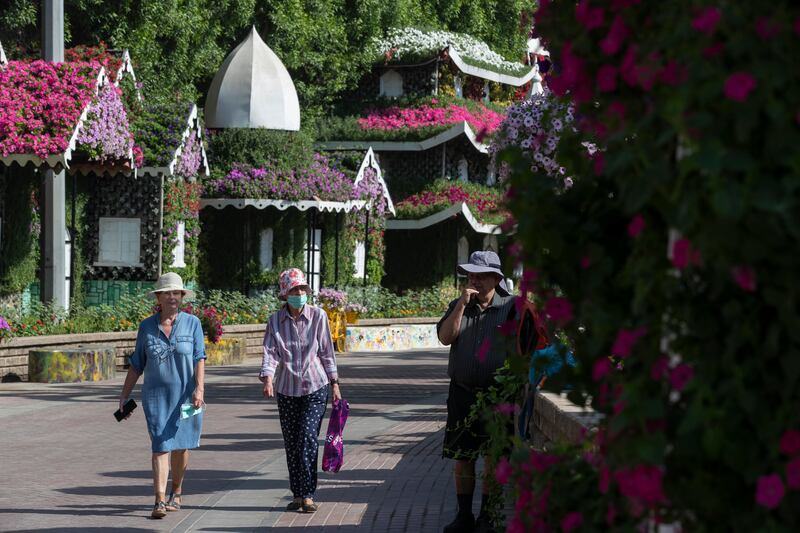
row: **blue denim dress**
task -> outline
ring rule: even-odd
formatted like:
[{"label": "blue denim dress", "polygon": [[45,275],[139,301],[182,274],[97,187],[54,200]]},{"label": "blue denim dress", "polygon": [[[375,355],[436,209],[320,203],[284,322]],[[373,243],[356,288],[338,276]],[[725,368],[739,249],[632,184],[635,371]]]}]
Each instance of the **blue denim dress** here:
[{"label": "blue denim dress", "polygon": [[144,320],[139,327],[134,353],[129,358],[130,365],[144,376],[142,391],[142,404],[154,452],[165,452],[174,450],[198,448],[202,427],[203,413],[181,420],[180,405],[190,403],[195,387],[195,366],[199,360],[205,359],[204,340],[201,324],[198,317],[179,311],[168,339],[160,327],[160,315],[156,314]]}]

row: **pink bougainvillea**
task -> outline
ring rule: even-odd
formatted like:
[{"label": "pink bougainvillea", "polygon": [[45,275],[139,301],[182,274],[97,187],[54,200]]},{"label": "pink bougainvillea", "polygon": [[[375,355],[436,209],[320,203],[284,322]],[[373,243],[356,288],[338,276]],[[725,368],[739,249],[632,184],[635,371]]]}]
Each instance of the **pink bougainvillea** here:
[{"label": "pink bougainvillea", "polygon": [[631,220],[628,226],[627,230],[630,237],[634,238],[638,237],[640,233],[644,230],[646,224],[644,219],[641,214],[636,214]]},{"label": "pink bougainvillea", "polygon": [[633,347],[640,337],[644,336],[647,331],[646,327],[640,327],[632,330],[626,329],[621,329],[618,333],[617,337],[612,348],[612,354],[624,358],[629,355]]},{"label": "pink bougainvillea", "polygon": [[779,506],[785,494],[785,489],[781,477],[777,474],[772,474],[759,477],[757,483],[755,502],[768,509],[774,509]]},{"label": "pink bougainvillea", "polygon": [[555,322],[562,325],[572,320],[574,315],[571,302],[567,298],[559,297],[555,297],[548,299],[545,305],[545,312],[550,319]]},{"label": "pink bougainvillea", "polygon": [[752,267],[745,265],[740,265],[733,267],[731,273],[734,280],[743,291],[750,292],[755,292],[756,288],[756,279],[755,272]]},{"label": "pink bougainvillea", "polygon": [[574,511],[567,514],[563,519],[561,523],[561,528],[564,533],[568,533],[580,527],[583,523],[583,517],[580,511]]},{"label": "pink bougainvillea", "polygon": [[698,13],[698,14],[692,21],[692,27],[697,31],[709,35],[713,33],[721,17],[721,13],[718,7],[707,7]]},{"label": "pink bougainvillea", "polygon": [[732,74],[724,81],[724,93],[727,98],[736,102],[742,102],[746,101],[750,94],[757,86],[756,80],[750,72],[741,71]]},{"label": "pink bougainvillea", "polygon": [[0,72],[0,154],[7,156],[13,154],[34,154],[42,158],[65,152],[74,129],[83,110],[94,98],[99,65],[79,62],[65,63],[53,63],[37,60],[32,62],[10,61]]},{"label": "pink bougainvillea", "polygon": [[406,108],[392,107],[371,112],[367,117],[358,119],[359,126],[363,129],[393,130],[403,128],[419,128],[454,124],[466,121],[477,131],[482,131],[490,133],[498,128],[504,116],[479,104],[479,112],[472,112],[464,106],[450,104],[445,107],[434,107],[426,105],[414,108]]},{"label": "pink bougainvillea", "polygon": [[672,388],[678,392],[682,391],[694,375],[694,370],[689,364],[682,363],[672,370],[670,374],[670,383]]},{"label": "pink bougainvillea", "polygon": [[619,486],[620,493],[627,497],[634,507],[643,508],[649,508],[666,501],[662,486],[663,470],[657,466],[647,465],[638,465],[638,466],[616,472],[613,477]]}]

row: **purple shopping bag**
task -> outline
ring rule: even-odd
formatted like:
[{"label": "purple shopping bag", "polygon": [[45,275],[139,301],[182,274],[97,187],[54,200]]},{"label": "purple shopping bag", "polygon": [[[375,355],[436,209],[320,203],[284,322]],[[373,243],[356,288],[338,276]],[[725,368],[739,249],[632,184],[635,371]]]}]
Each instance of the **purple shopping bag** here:
[{"label": "purple shopping bag", "polygon": [[343,431],[348,417],[349,409],[349,405],[347,401],[343,399],[339,401],[334,401],[327,431],[323,454],[322,465],[323,471],[335,473],[338,472],[343,464],[343,454],[344,450],[343,439]]}]

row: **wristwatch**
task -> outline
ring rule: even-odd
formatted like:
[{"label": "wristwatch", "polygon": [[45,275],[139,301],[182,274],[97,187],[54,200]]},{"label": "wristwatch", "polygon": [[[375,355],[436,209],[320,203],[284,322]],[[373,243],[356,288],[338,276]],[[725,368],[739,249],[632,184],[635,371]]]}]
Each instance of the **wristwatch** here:
[{"label": "wristwatch", "polygon": [[330,379],[330,385],[334,385],[339,384],[339,380],[336,378],[332,378],[334,379]]}]

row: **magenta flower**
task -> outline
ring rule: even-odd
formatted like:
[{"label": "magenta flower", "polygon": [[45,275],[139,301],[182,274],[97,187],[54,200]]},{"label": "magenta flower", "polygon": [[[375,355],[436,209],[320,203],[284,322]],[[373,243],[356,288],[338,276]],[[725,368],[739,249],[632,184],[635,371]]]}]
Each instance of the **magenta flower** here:
[{"label": "magenta flower", "polygon": [[496,405],[494,409],[496,413],[508,415],[513,415],[515,411],[515,405],[511,403],[503,403]]},{"label": "magenta flower", "polygon": [[779,446],[781,453],[791,456],[796,455],[800,453],[800,431],[791,429],[784,432],[780,439]]},{"label": "magenta flower", "polygon": [[602,27],[604,20],[604,10],[600,7],[589,7],[589,0],[582,0],[576,5],[575,12],[576,20],[583,25],[586,30],[589,30]]},{"label": "magenta flower", "polygon": [[782,480],[778,474],[772,474],[759,477],[757,484],[755,500],[759,505],[768,509],[774,509],[778,507],[785,493],[785,489]]},{"label": "magenta flower", "polygon": [[653,507],[658,504],[667,501],[662,488],[663,472],[661,468],[650,465],[639,465],[632,468],[619,471],[614,474],[615,481],[619,484],[620,493],[627,497],[632,503],[649,507]]},{"label": "magenta flower", "polygon": [[609,490],[611,481],[611,473],[610,469],[606,466],[601,466],[599,473],[599,490],[601,494],[607,494]]},{"label": "magenta flower", "polygon": [[651,367],[650,376],[654,381],[660,381],[663,377],[668,369],[669,365],[669,359],[665,356],[660,356],[653,364]]},{"label": "magenta flower", "polygon": [[636,214],[631,220],[628,225],[627,229],[629,237],[636,238],[643,231],[646,225],[644,218],[641,214]]},{"label": "magenta flower", "polygon": [[755,272],[752,267],[745,265],[740,265],[732,268],[731,273],[734,280],[741,289],[747,292],[755,292],[756,288],[756,279]]},{"label": "magenta flower", "polygon": [[682,391],[690,380],[692,379],[694,372],[693,368],[689,364],[681,363],[670,373],[670,383],[672,388],[678,392]]},{"label": "magenta flower", "polygon": [[511,477],[513,470],[507,458],[506,457],[502,457],[497,464],[495,468],[495,478],[499,485],[506,485]]},{"label": "magenta flower", "polygon": [[562,529],[564,533],[568,533],[580,527],[583,523],[583,519],[582,514],[578,511],[574,511],[569,513],[562,519],[561,524]]},{"label": "magenta flower", "polygon": [[753,75],[745,71],[740,71],[732,74],[725,80],[724,87],[724,94],[729,99],[738,102],[744,102],[755,88],[757,83]]},{"label": "magenta flower", "polygon": [[688,239],[678,239],[673,243],[672,252],[672,265],[681,270],[685,269],[688,265],[698,266],[702,264],[702,258],[699,251],[694,248]]},{"label": "magenta flower", "polygon": [[605,64],[598,69],[597,78],[597,82],[598,90],[602,92],[611,92],[615,90],[617,86],[617,75],[618,69],[614,66],[609,64]]},{"label": "magenta flower", "polygon": [[617,15],[614,19],[608,33],[605,38],[600,41],[600,48],[604,54],[610,56],[616,54],[621,48],[624,41],[629,34],[629,30],[625,25],[621,16]]},{"label": "magenta flower", "polygon": [[646,334],[647,330],[648,329],[644,326],[632,330],[622,329],[619,332],[612,348],[612,354],[624,358],[630,355],[630,353],[633,347],[639,339]]},{"label": "magenta flower", "polygon": [[555,297],[548,299],[545,305],[545,311],[548,317],[555,322],[562,325],[571,321],[574,316],[571,302],[567,298],[559,297]]},{"label": "magenta flower", "polygon": [[610,372],[612,368],[612,364],[610,360],[606,357],[601,357],[595,362],[593,366],[592,377],[595,382],[599,381],[603,379]]},{"label": "magenta flower", "polygon": [[586,255],[581,258],[580,263],[581,268],[585,270],[589,268],[590,267],[592,263],[590,255]]},{"label": "magenta flower", "polygon": [[787,464],[786,471],[787,484],[789,488],[797,490],[800,489],[800,457],[794,459]]},{"label": "magenta flower", "polygon": [[697,31],[709,35],[714,32],[717,25],[721,18],[721,11],[716,7],[707,7],[700,12],[692,21],[692,27]]}]

